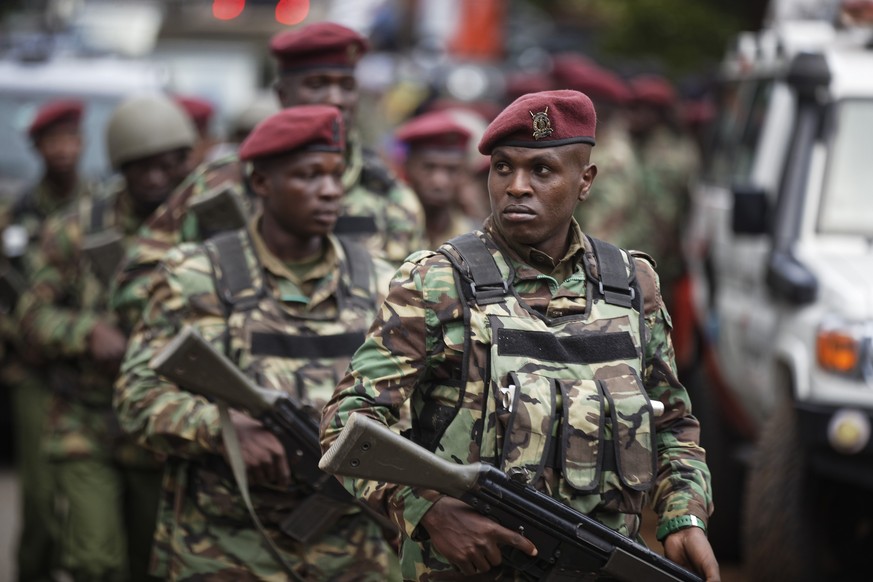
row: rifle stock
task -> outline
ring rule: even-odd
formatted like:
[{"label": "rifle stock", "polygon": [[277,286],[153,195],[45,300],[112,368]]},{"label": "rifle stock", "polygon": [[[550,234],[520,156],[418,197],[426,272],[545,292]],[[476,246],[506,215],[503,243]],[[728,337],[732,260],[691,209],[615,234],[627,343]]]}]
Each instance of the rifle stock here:
[{"label": "rifle stock", "polygon": [[504,552],[505,562],[536,580],[560,581],[577,579],[585,573],[598,571],[623,581],[680,582],[702,582],[700,577],[589,517],[486,464],[461,465],[444,460],[429,451],[394,433],[384,425],[362,414],[353,413],[337,439],[318,464],[320,468],[331,473],[436,490],[457,498],[506,527],[528,537],[538,547],[538,555],[532,558],[517,552]]},{"label": "rifle stock", "polygon": [[387,519],[352,496],[337,479],[318,468],[321,451],[318,439],[318,424],[303,407],[278,390],[269,390],[257,386],[224,355],[207,342],[190,326],[186,326],[163,350],[152,358],[149,365],[158,373],[188,391],[225,403],[231,407],[245,410],[258,419],[279,438],[285,449],[287,458],[295,478],[310,488],[313,494],[280,525],[284,532],[301,543],[308,543],[317,538],[344,513],[343,505],[355,504],[384,528],[397,530]]}]

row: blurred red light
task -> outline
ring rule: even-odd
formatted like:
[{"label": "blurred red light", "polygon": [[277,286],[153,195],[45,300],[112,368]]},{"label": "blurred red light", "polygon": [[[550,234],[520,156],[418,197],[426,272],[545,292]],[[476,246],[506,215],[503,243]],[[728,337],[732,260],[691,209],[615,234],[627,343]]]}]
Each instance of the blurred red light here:
[{"label": "blurred red light", "polygon": [[281,23],[287,25],[292,25],[297,24],[303,21],[309,13],[310,5],[310,0],[280,0],[276,7],[276,20]]},{"label": "blurred red light", "polygon": [[245,6],[246,0],[213,0],[213,6],[212,8],[214,17],[221,20],[230,20],[235,18],[241,14]]}]

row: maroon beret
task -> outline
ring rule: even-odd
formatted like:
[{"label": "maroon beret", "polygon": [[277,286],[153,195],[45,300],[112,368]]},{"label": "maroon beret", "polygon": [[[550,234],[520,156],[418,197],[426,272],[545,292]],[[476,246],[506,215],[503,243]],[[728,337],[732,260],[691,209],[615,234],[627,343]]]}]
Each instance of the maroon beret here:
[{"label": "maroon beret", "polygon": [[64,99],[49,102],[41,106],[29,127],[28,132],[31,138],[36,138],[40,132],[52,125],[63,122],[70,122],[78,124],[82,116],[84,108],[83,102],[73,99]]},{"label": "maroon beret", "polygon": [[465,151],[471,136],[471,132],[446,111],[442,110],[423,114],[412,119],[399,127],[395,132],[395,138],[399,141],[405,143],[411,147],[426,147],[440,149],[449,149]]},{"label": "maroon beret", "polygon": [[674,105],[677,99],[676,93],[671,83],[666,79],[658,75],[642,75],[630,80],[633,102],[648,104],[660,107],[668,107]]},{"label": "maroon beret", "polygon": [[323,67],[353,68],[370,47],[366,38],[353,30],[332,22],[318,22],[295,30],[280,32],[271,39],[270,48],[278,62],[280,71],[284,73]]},{"label": "maroon beret", "polygon": [[594,100],[617,104],[625,104],[631,100],[631,91],[627,84],[617,75],[587,60],[564,58],[556,58],[553,73],[557,85],[585,93]]},{"label": "maroon beret", "polygon": [[592,102],[585,94],[571,90],[555,90],[528,94],[521,96],[504,109],[486,129],[478,146],[481,154],[490,155],[494,148],[501,146],[511,146],[533,148],[546,148],[578,143],[595,144],[596,113]]},{"label": "maroon beret", "polygon": [[207,127],[214,113],[214,109],[211,103],[204,99],[196,97],[179,95],[175,97],[176,102],[181,105],[197,128],[202,133]]},{"label": "maroon beret", "polygon": [[345,147],[344,131],[341,112],[335,107],[327,105],[303,105],[285,109],[261,121],[240,145],[239,156],[244,161],[297,151],[343,152]]}]

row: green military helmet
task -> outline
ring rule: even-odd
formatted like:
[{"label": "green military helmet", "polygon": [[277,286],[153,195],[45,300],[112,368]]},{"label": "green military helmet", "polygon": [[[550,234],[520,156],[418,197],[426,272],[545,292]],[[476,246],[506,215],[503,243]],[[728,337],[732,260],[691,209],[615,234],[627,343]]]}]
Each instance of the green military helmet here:
[{"label": "green military helmet", "polygon": [[158,94],[129,97],[115,109],[110,118],[107,131],[107,151],[112,166],[117,169],[126,162],[185,147],[192,147],[197,139],[195,128],[183,109],[167,96]]}]

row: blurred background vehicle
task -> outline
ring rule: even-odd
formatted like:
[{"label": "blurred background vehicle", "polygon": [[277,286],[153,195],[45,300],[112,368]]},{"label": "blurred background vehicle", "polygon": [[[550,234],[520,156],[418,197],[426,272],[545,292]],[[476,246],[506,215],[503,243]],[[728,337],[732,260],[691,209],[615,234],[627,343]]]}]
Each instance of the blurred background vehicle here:
[{"label": "blurred background vehicle", "polygon": [[842,579],[857,571],[873,540],[873,512],[868,501],[873,485],[873,447],[870,428],[873,418],[873,201],[866,192],[873,170],[868,158],[873,127],[873,8],[868,1],[812,5],[817,10],[773,15],[767,28],[740,36],[721,66],[717,112],[702,174],[693,189],[693,207],[685,238],[699,344],[695,359],[698,375],[689,383],[718,495],[710,535],[719,556],[742,556],[752,580],[809,580]]}]

